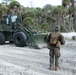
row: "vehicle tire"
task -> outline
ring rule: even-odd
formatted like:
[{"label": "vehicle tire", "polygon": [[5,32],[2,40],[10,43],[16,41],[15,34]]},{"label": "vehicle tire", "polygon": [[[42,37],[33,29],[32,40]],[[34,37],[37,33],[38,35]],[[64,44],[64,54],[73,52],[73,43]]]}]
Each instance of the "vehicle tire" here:
[{"label": "vehicle tire", "polygon": [[6,44],[5,43],[5,37],[1,32],[0,34],[0,45]]},{"label": "vehicle tire", "polygon": [[13,38],[15,45],[19,47],[22,47],[26,46],[27,37],[26,36],[23,32],[16,32],[18,33],[14,33]]},{"label": "vehicle tire", "polygon": [[72,40],[76,40],[76,36],[72,36]]}]

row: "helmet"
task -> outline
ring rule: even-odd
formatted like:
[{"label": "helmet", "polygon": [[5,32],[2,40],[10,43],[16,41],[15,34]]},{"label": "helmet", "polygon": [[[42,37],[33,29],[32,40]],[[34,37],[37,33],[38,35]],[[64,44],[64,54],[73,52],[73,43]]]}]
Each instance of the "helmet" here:
[{"label": "helmet", "polygon": [[59,31],[60,30],[59,26],[55,26],[55,31]]}]

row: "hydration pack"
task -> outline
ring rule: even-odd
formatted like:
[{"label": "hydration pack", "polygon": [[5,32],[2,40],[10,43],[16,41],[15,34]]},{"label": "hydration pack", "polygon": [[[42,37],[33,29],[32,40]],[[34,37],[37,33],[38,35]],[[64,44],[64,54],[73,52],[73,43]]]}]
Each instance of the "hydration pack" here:
[{"label": "hydration pack", "polygon": [[58,32],[53,32],[51,35],[50,40],[50,44],[57,45],[55,46],[60,48],[60,41],[58,40],[59,34]]}]

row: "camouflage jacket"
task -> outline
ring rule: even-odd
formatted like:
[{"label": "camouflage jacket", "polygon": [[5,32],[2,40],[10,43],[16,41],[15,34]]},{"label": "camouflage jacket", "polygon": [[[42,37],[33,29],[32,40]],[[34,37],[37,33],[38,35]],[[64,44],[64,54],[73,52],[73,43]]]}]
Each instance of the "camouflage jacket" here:
[{"label": "camouflage jacket", "polygon": [[[65,43],[64,36],[61,34],[59,34],[58,41],[60,41],[61,45],[64,45]],[[47,38],[47,43],[50,43],[51,33],[50,33]],[[50,46],[54,47],[51,43]]]}]

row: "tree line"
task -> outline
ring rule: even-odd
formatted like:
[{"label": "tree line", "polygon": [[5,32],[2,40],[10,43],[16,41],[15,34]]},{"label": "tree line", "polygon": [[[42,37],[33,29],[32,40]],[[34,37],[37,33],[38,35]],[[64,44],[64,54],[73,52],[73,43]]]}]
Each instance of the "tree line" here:
[{"label": "tree line", "polygon": [[20,4],[18,1],[14,0],[3,0],[2,4],[1,2],[0,5],[0,21],[2,17],[2,16],[7,14],[8,13],[12,14],[11,13],[13,12],[20,17],[21,21],[21,22],[23,25],[27,25],[29,26],[34,30],[40,31],[41,32],[45,32],[52,31],[54,27],[54,26],[58,25],[60,27],[60,31],[63,32],[71,32],[76,31],[75,20],[75,14],[74,1],[72,0],[62,0],[62,5],[57,6],[53,6],[49,4],[46,4],[43,8],[37,7],[36,8],[30,7],[25,7],[21,5]]}]

